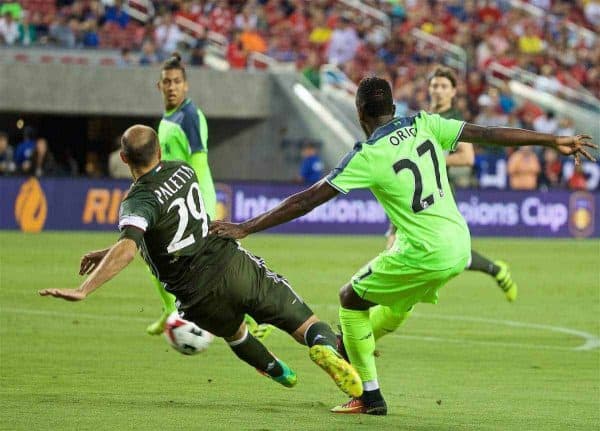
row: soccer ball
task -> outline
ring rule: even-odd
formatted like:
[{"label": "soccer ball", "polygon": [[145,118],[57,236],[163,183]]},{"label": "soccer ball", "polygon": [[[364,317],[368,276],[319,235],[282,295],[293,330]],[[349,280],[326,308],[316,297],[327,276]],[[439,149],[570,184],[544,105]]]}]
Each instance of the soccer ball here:
[{"label": "soccer ball", "polygon": [[207,331],[198,327],[195,323],[182,319],[177,312],[173,312],[168,318],[165,325],[164,335],[170,345],[179,352],[186,355],[194,355],[202,352],[206,350],[214,339],[214,335]]}]

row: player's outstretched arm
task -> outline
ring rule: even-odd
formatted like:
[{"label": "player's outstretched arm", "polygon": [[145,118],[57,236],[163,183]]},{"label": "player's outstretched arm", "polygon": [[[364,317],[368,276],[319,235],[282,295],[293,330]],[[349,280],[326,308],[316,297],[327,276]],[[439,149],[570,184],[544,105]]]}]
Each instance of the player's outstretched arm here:
[{"label": "player's outstretched arm", "polygon": [[293,195],[287,198],[274,208],[254,218],[239,224],[220,222],[214,222],[210,228],[210,233],[233,238],[240,239],[252,234],[287,222],[302,216],[306,214],[316,207],[331,199],[336,196],[339,192],[323,179],[319,182],[302,192]]},{"label": "player's outstretched arm", "polygon": [[102,260],[106,255],[111,248],[101,250],[88,252],[84,255],[81,260],[80,265],[79,275],[89,275]]},{"label": "player's outstretched arm", "polygon": [[39,291],[40,296],[52,296],[71,301],[77,301],[85,299],[88,295],[117,274],[129,264],[134,258],[137,251],[137,245],[133,240],[126,238],[120,240],[112,247],[108,251],[97,267],[87,279],[76,289],[44,289]]},{"label": "player's outstretched arm", "polygon": [[581,155],[594,162],[595,160],[585,148],[598,148],[598,146],[590,142],[591,138],[590,135],[558,136],[521,129],[500,127],[484,127],[469,123],[466,123],[458,139],[460,141],[464,141],[479,144],[488,144],[504,146],[526,146],[533,145],[544,146],[556,149],[564,155],[570,155],[574,156],[576,164],[579,164]]}]

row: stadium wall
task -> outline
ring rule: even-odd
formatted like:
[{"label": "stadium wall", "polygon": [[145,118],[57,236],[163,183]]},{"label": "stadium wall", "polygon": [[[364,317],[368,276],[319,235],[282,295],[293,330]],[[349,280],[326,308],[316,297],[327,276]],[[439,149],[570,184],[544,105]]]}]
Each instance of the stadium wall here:
[{"label": "stadium wall", "polygon": [[[64,178],[0,178],[3,200],[0,210],[0,229],[19,230],[27,232],[38,232],[44,230],[67,230],[116,231],[119,205],[131,183],[125,180],[84,180],[74,181]],[[518,192],[479,190],[458,190],[457,195],[458,208],[466,218],[473,236],[571,237],[600,237],[600,193],[556,191],[548,192]],[[387,219],[382,209],[368,191],[355,191],[327,203],[298,220],[271,230],[270,232],[324,234],[383,234],[387,228]],[[275,206],[287,196],[300,190],[301,186],[248,182],[217,182],[218,217],[238,222],[257,215]]]},{"label": "stadium wall", "polygon": [[[288,98],[268,73],[232,70],[225,72],[204,68],[189,68],[190,96],[207,115],[209,128],[209,156],[214,178],[222,180],[255,180],[286,181],[292,179],[297,171],[296,160],[289,160],[280,147],[284,129],[286,139],[315,138],[306,134],[306,128],[290,108]],[[53,64],[0,64],[0,112],[25,117],[29,114],[86,118],[98,116],[124,120],[143,121],[147,124],[157,124],[162,114],[162,98],[156,87],[160,68],[138,67],[112,67]],[[0,125],[0,130],[8,130],[8,125]]]}]

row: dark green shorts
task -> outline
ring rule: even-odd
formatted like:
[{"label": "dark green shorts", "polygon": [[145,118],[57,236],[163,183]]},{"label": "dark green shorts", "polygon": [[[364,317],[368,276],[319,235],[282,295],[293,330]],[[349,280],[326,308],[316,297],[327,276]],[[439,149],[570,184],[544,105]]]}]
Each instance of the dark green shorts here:
[{"label": "dark green shorts", "polygon": [[271,324],[288,333],[293,333],[314,313],[294,291],[285,278],[271,271],[265,266],[264,261],[240,247],[225,269],[211,281],[213,285],[201,287],[206,293],[198,302],[186,309],[180,309],[183,318],[194,322],[199,326],[220,337],[228,337],[235,334],[243,320],[245,314],[249,314],[259,323]]}]

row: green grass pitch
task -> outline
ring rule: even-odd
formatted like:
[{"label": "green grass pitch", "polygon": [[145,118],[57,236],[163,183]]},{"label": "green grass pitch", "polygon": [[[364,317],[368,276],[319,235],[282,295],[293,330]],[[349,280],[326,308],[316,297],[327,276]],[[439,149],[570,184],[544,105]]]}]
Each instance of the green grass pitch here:
[{"label": "green grass pitch", "polygon": [[[0,231],[0,430],[365,430],[591,430],[600,428],[600,349],[592,347],[600,335],[600,241],[475,239],[474,248],[487,256],[508,260],[520,288],[518,302],[509,305],[491,278],[477,273],[463,273],[441,291],[439,305],[417,305],[414,315],[398,333],[382,339],[378,344],[380,381],[389,406],[388,417],[335,416],[327,409],[346,400],[332,382],[309,360],[306,349],[278,330],[265,341],[269,348],[297,371],[300,383],[288,390],[266,379],[233,356],[222,340],[216,340],[207,353],[188,358],[169,348],[163,338],[146,336],[144,329],[159,313],[159,302],[140,259],[81,304],[39,297],[36,290],[46,287],[75,287],[80,279],[77,273],[80,256],[86,251],[110,245],[117,234],[65,233],[24,234]],[[285,275],[321,318],[337,324],[337,289],[384,245],[382,237],[313,237],[261,235],[244,240],[245,247],[265,258],[272,269]]]}]

